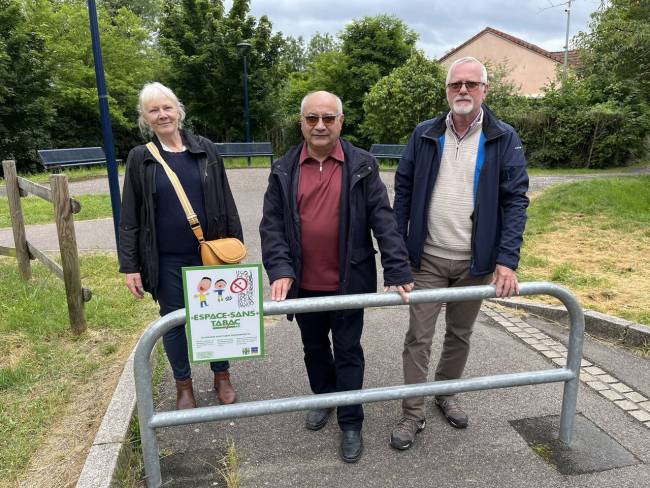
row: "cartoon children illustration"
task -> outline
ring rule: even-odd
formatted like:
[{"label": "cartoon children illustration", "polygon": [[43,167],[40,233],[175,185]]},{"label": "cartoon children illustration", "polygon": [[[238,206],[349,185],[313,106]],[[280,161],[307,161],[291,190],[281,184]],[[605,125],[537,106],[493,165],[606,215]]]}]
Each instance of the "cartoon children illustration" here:
[{"label": "cartoon children illustration", "polygon": [[220,302],[224,301],[224,299],[223,294],[227,285],[226,281],[222,279],[220,279],[215,282],[214,289],[217,294],[217,301]]},{"label": "cartoon children illustration", "polygon": [[203,277],[200,281],[197,286],[197,291],[198,293],[194,295],[194,298],[198,298],[200,303],[200,308],[206,307],[208,306],[207,299],[207,295],[209,294],[208,290],[210,289],[212,281],[210,277]]}]

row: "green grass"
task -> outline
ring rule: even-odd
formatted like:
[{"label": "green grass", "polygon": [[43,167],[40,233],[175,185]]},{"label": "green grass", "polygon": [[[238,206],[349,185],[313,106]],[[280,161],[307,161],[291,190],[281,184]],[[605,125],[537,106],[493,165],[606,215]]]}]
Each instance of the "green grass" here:
[{"label": "green grass", "polygon": [[626,230],[632,227],[650,224],[650,176],[640,176],[636,178],[627,177],[596,179],[558,185],[545,190],[542,196],[534,201],[529,210],[529,217],[526,231],[529,236],[540,234],[555,229],[560,214],[574,214],[577,225],[581,218],[604,218],[606,227],[615,230]]},{"label": "green grass", "polygon": [[[32,456],[43,442],[50,428],[61,420],[60,416],[75,400],[80,389],[97,389],[110,367],[121,366],[140,332],[157,314],[151,299],[138,301],[129,296],[121,275],[117,271],[117,261],[113,256],[98,255],[81,258],[82,283],[93,290],[93,299],[86,304],[86,316],[89,327],[87,332],[77,337],[70,331],[63,283],[40,265],[32,264],[34,279],[25,283],[20,277],[13,259],[0,258],[0,332],[3,339],[0,343],[0,481],[0,485],[14,482],[26,469]],[[87,405],[78,405],[80,411],[86,410]],[[78,425],[78,429],[87,429],[86,425]]]},{"label": "green grass", "polygon": [[[625,177],[587,180],[550,187],[531,201],[518,274],[521,281],[551,280],[567,287],[577,296],[584,308],[594,310],[650,326],[650,278],[647,273],[650,230],[650,176],[639,176],[635,178]],[[545,297],[536,297],[538,301]]]},{"label": "green grass", "polygon": [[[107,176],[107,167],[104,165],[76,167],[63,168],[61,173],[67,176],[69,181],[78,181]],[[224,164],[227,169],[234,168],[243,168],[248,167],[248,159],[245,157],[224,158]],[[23,177],[40,184],[48,183],[51,172],[40,172],[38,173],[19,174]],[[258,168],[271,166],[270,157],[251,157],[251,163],[250,167]],[[125,164],[118,164],[118,174],[124,175]],[[0,178],[0,185],[4,185],[4,178]]]},{"label": "green grass", "polygon": [[219,473],[225,482],[227,488],[239,488],[241,485],[241,476],[239,470],[240,462],[234,441],[230,438],[227,442],[225,455],[221,461],[222,468],[219,469]]},{"label": "green grass", "polygon": [[530,446],[532,450],[536,453],[548,464],[553,464],[553,452],[551,446],[547,444],[537,442],[533,442]]},{"label": "green grass", "polygon": [[[224,158],[224,164],[226,169],[240,168],[244,168],[249,167],[248,163],[247,158],[243,157],[231,157],[227,158]],[[270,168],[271,164],[270,157],[251,157],[251,163],[250,167],[259,168]]]},{"label": "green grass", "polygon": [[[110,217],[112,214],[110,195],[106,194],[99,195],[81,195],[74,198],[81,203],[81,209],[80,213],[74,215],[74,220],[87,220],[99,218]],[[54,222],[54,215],[53,204],[36,196],[30,196],[21,199],[21,205],[24,218],[26,225],[49,223]],[[7,198],[2,198],[0,201],[0,228],[11,227],[11,222]]]},{"label": "green grass", "polygon": [[641,169],[650,168],[650,161],[644,160],[622,167],[608,168],[604,169],[584,168],[544,168],[528,167],[528,172],[530,176],[567,176],[591,174],[623,173],[629,172],[636,169]]},{"label": "green grass", "polygon": [[[95,166],[88,166],[64,168],[60,173],[67,176],[69,181],[80,181],[94,178],[107,176],[107,167],[104,165],[97,165]],[[22,174],[18,175],[40,184],[48,183],[51,172],[45,172]],[[125,166],[122,164],[118,166],[118,173],[123,174]],[[0,177],[0,185],[4,185],[4,179]]]}]

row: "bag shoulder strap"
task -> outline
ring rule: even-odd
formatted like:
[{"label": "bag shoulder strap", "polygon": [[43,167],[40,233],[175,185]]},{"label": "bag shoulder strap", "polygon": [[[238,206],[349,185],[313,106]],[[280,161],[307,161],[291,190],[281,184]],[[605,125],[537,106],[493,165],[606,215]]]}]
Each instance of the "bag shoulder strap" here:
[{"label": "bag shoulder strap", "polygon": [[190,227],[200,243],[204,242],[203,232],[198,219],[175,172],[173,171],[162,157],[157,147],[152,141],[146,144],[147,148],[154,157],[161,165],[165,171],[177,195],[185,213]]}]

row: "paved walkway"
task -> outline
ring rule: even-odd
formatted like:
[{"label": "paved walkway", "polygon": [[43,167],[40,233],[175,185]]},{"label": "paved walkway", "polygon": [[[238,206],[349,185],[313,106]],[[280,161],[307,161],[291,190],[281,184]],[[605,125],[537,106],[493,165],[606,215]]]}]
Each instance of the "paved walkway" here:
[{"label": "paved walkway", "polygon": [[[261,203],[269,171],[269,168],[253,168],[249,169],[228,169],[229,180],[242,220],[255,219],[250,226],[250,232],[245,233],[246,240],[254,239],[259,244],[257,225],[261,218]],[[75,221],[77,242],[79,250],[115,250],[115,241],[112,218],[106,218],[89,221]],[[530,195],[538,192],[549,186],[565,182],[612,176],[633,176],[641,174],[650,174],[650,167],[626,172],[591,175],[559,176],[534,176],[530,178]],[[39,249],[46,251],[58,251],[58,243],[54,224],[30,225],[27,229],[28,240]],[[109,193],[108,178],[96,178],[89,180],[70,182],[70,195]],[[11,229],[0,229],[0,246],[13,247],[13,237]],[[394,172],[382,172],[382,178],[388,189],[391,200],[394,196]],[[120,176],[120,187],[124,179]]]},{"label": "paved walkway", "polygon": [[[471,418],[468,430],[451,429],[429,399],[427,403],[427,426],[409,451],[397,452],[388,445],[390,430],[400,415],[399,401],[366,404],[364,430],[365,453],[357,465],[346,465],[338,459],[339,430],[334,419],[319,433],[305,430],[303,412],[165,428],[158,432],[159,448],[166,454],[161,461],[165,488],[223,486],[217,471],[226,441],[233,440],[239,457],[242,487],[414,487],[436,486],[461,487],[647,487],[650,471],[650,436],[648,402],[650,379],[648,360],[636,357],[624,349],[588,338],[585,346],[584,379],[578,396],[578,411],[632,455],[633,465],[601,472],[562,475],[537,455],[510,424],[518,420],[560,415],[562,384],[548,384],[461,394],[462,403]],[[566,332],[538,319],[522,319],[488,306],[478,319],[465,377],[549,369],[561,362],[566,349]],[[231,371],[241,402],[305,395],[310,392],[302,362],[302,349],[296,325],[283,318],[266,326],[267,357],[262,360],[234,362]],[[409,319],[406,307],[367,310],[363,342],[366,358],[365,388],[401,384],[401,346]],[[199,406],[216,406],[209,368],[195,365],[193,373]],[[173,410],[175,397],[172,375],[166,374],[161,389],[159,410]],[[434,365],[440,353],[443,325],[439,322],[432,355]],[[611,400],[603,392],[620,393],[621,399]],[[527,345],[524,334],[540,342]]]}]

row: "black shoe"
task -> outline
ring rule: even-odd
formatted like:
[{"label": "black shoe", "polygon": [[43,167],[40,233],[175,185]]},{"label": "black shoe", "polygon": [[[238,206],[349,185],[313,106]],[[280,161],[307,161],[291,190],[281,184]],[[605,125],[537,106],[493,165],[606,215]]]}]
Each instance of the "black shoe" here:
[{"label": "black shoe", "polygon": [[450,425],[456,428],[461,429],[468,427],[468,417],[455,399],[441,400],[436,399],[435,403],[440,409],[446,418]]},{"label": "black shoe", "polygon": [[307,429],[316,431],[321,429],[327,424],[329,417],[335,408],[327,408],[325,409],[321,409],[311,410],[307,412],[305,425]]},{"label": "black shoe", "polygon": [[342,460],[348,463],[356,463],[360,458],[363,451],[363,443],[361,433],[360,431],[343,431],[341,441],[341,452],[340,452]]}]

